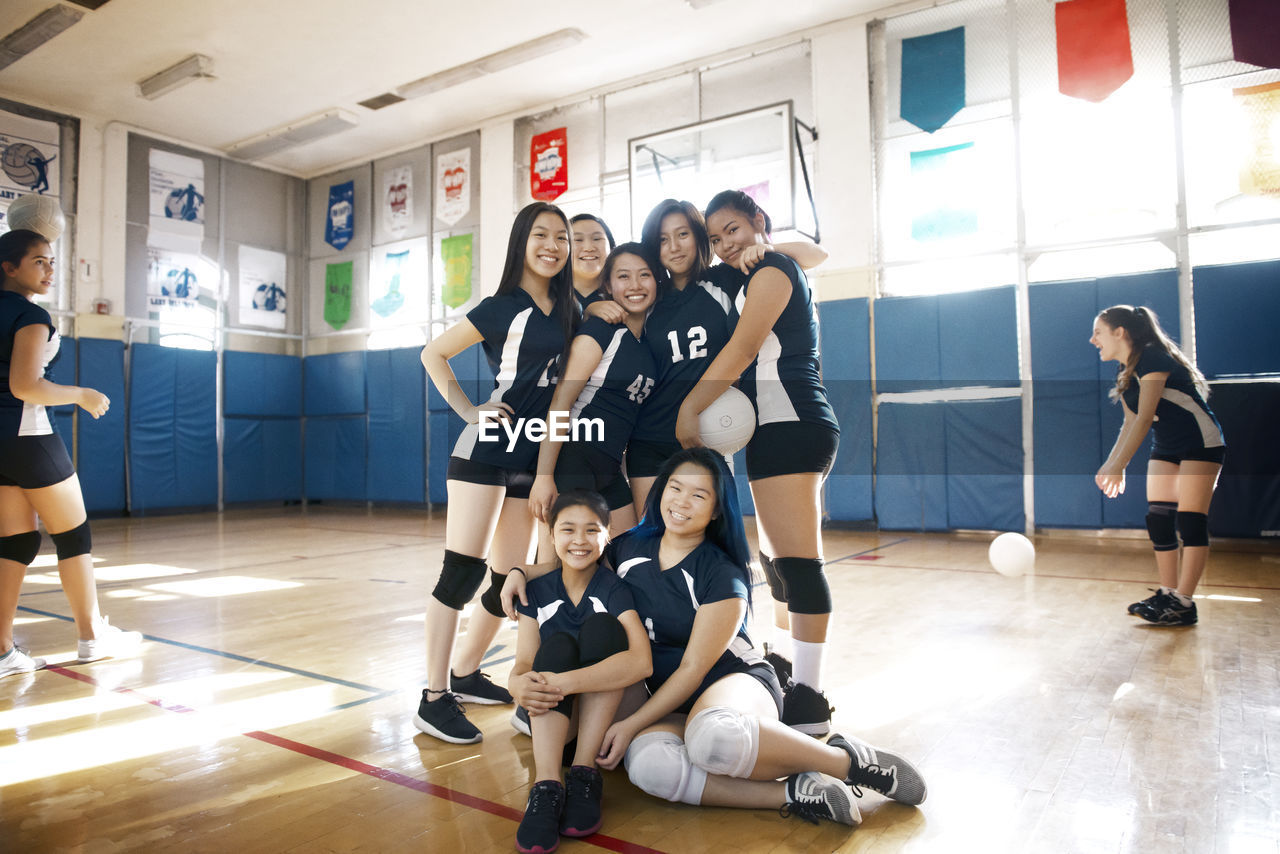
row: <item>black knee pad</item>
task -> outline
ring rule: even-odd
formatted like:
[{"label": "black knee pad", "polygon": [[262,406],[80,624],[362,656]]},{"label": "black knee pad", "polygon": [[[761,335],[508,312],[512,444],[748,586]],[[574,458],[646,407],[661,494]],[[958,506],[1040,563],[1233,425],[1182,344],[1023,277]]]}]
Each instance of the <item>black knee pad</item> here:
[{"label": "black knee pad", "polygon": [[89,521],[85,520],[79,527],[60,533],[50,535],[50,539],[54,542],[58,560],[62,560],[90,553],[92,544]]},{"label": "black knee pad", "polygon": [[[559,632],[543,640],[531,666],[534,671],[543,671],[559,673],[580,668],[580,651],[579,642],[566,632]],[[569,718],[572,714],[574,695],[564,697],[551,711],[559,712]]]},{"label": "black knee pad", "polygon": [[38,553],[41,541],[41,534],[34,530],[0,538],[0,559],[9,560],[27,566],[32,562]]},{"label": "black knee pad", "polygon": [[823,568],[824,560],[787,557],[778,557],[773,561],[777,571],[784,583],[788,594],[787,603],[789,612],[800,614],[829,614],[832,610],[832,600],[828,583]]},{"label": "black knee pad", "polygon": [[434,598],[447,606],[460,611],[472,598],[483,582],[486,566],[485,559],[461,554],[446,549],[441,573],[432,594]]},{"label": "black knee pad", "polygon": [[1178,511],[1176,515],[1177,521],[1177,528],[1184,547],[1207,547],[1209,543],[1207,520],[1207,514],[1195,512]]},{"label": "black knee pad", "polygon": [[489,573],[490,584],[481,597],[481,603],[485,610],[496,617],[504,617],[505,613],[502,608],[500,594],[507,577],[490,568]]},{"label": "black knee pad", "polygon": [[1155,551],[1172,551],[1178,549],[1178,542],[1175,518],[1177,510],[1176,502],[1149,502],[1149,511],[1145,518],[1148,532]]},{"label": "black knee pad", "polygon": [[579,631],[578,645],[580,650],[580,666],[588,666],[604,660],[615,654],[626,651],[629,647],[626,630],[614,615],[606,613],[596,613],[585,620]]},{"label": "black knee pad", "polygon": [[774,600],[785,604],[788,600],[786,583],[777,570],[774,559],[760,552],[759,557],[764,574]]}]

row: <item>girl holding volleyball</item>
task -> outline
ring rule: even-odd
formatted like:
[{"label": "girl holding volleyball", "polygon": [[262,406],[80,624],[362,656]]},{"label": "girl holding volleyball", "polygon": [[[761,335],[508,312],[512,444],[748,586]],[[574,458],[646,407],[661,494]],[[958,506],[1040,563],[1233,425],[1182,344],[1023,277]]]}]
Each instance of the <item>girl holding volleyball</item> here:
[{"label": "girl holding volleyball", "polygon": [[756,407],[758,426],[746,450],[747,470],[755,506],[762,562],[774,601],[786,605],[786,623],[775,606],[775,622],[779,630],[790,629],[792,670],[782,721],[810,735],[826,735],[830,730],[831,709],[821,688],[822,663],[832,602],[823,562],[821,523],[821,485],[834,462],[840,430],[820,379],[817,316],[807,279],[795,260],[765,249],[772,222],[751,197],[740,191],[723,191],[712,199],[705,212],[711,247],[726,265],[736,266],[753,257],[760,257],[737,296],[738,321],[732,336],[681,404],[676,425],[677,439],[686,447],[699,445],[698,415],[736,380]]},{"label": "girl holding volleyball", "polygon": [[33,671],[45,667],[44,659],[30,657],[14,643],[13,626],[24,574],[39,551],[41,539],[36,518],[43,522],[56,549],[61,587],[68,598],[78,633],[77,660],[86,662],[134,650],[142,635],[112,627],[99,611],[92,561],[90,530],[78,476],[45,407],[75,403],[96,419],[107,413],[111,401],[93,388],[57,385],[44,378],[45,369],[59,353],[60,337],[48,312],[33,300],[49,292],[53,282],[53,251],[44,237],[33,231],[18,229],[0,236],[0,516],[0,676]]},{"label": "girl holding volleyball", "polygon": [[[481,418],[520,424],[519,419],[546,417],[559,363],[573,335],[578,315],[569,265],[571,224],[557,206],[534,202],[519,212],[512,227],[503,273],[495,295],[484,299],[461,320],[426,345],[421,358],[432,382],[466,424],[451,453],[447,475],[449,510],[446,520],[444,563],[427,610],[428,683],[414,721],[420,731],[452,743],[475,743],[483,736],[467,718],[459,702],[510,703],[511,695],[479,671],[480,661],[501,624],[502,612],[497,599],[504,575],[489,569],[490,587],[472,616],[456,668],[452,668],[454,642],[461,611],[485,581],[487,563],[504,568],[529,561],[534,522],[527,503],[539,448],[522,429],[509,449],[505,432],[492,424],[482,431]],[[471,402],[461,388],[447,360],[479,342],[496,378],[493,393],[479,405]]]},{"label": "girl holding volleyball", "polygon": [[1153,546],[1161,587],[1149,598],[1129,605],[1129,612],[1157,625],[1176,626],[1194,625],[1199,618],[1192,596],[1204,570],[1209,548],[1207,514],[1225,455],[1225,443],[1217,420],[1207,405],[1209,387],[1203,375],[1167,336],[1151,308],[1116,305],[1104,310],[1095,318],[1091,340],[1103,361],[1115,360],[1120,364],[1111,397],[1124,407],[1124,423],[1112,450],[1094,479],[1105,496],[1113,498],[1125,491],[1125,469],[1149,431],[1154,431],[1154,443],[1147,468],[1148,530]]}]

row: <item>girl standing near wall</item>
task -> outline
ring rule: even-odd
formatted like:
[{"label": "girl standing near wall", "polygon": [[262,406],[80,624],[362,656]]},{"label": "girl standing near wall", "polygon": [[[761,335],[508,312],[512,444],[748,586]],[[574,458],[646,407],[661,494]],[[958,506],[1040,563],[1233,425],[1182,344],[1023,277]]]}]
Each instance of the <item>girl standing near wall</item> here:
[{"label": "girl standing near wall", "polygon": [[86,662],[135,650],[141,639],[139,632],[125,632],[109,624],[99,611],[91,554],[91,534],[79,481],[66,450],[45,407],[74,403],[97,419],[107,412],[110,402],[106,396],[92,388],[56,385],[44,378],[44,370],[58,354],[60,337],[48,312],[32,300],[49,292],[53,279],[53,254],[49,243],[35,231],[15,230],[0,237],[0,500],[0,676],[37,670],[45,666],[44,659],[30,657],[14,643],[13,628],[24,573],[39,551],[41,537],[37,529],[37,516],[44,524],[56,549],[61,586],[68,598],[78,632],[77,661]]},{"label": "girl standing near wall", "polygon": [[1147,527],[1154,550],[1161,587],[1149,598],[1129,605],[1129,612],[1157,625],[1182,626],[1195,624],[1199,618],[1192,597],[1206,565],[1209,547],[1207,514],[1225,455],[1225,444],[1219,424],[1205,401],[1210,390],[1203,375],[1164,333],[1153,310],[1120,304],[1102,311],[1095,320],[1091,340],[1103,361],[1116,360],[1120,366],[1111,396],[1124,406],[1124,422],[1113,449],[1094,479],[1106,497],[1116,498],[1125,489],[1125,468],[1153,428],[1155,439],[1147,469]]},{"label": "girl standing near wall", "polygon": [[[511,442],[504,427],[519,428],[527,418],[544,419],[549,409],[557,368],[575,329],[577,314],[569,265],[571,225],[558,207],[535,202],[518,213],[511,232],[504,269],[496,294],[481,301],[466,317],[429,342],[421,358],[434,385],[467,424],[453,448],[447,475],[448,504],[444,564],[426,611],[428,683],[414,721],[420,731],[452,743],[480,742],[482,734],[466,717],[460,702],[510,703],[511,695],[479,671],[480,662],[502,622],[502,611],[497,596],[507,568],[530,560],[534,520],[527,505],[539,447],[522,429]],[[474,405],[461,388],[447,360],[480,342],[495,376],[495,388],[487,400]],[[453,648],[461,611],[485,581],[487,559],[504,573],[489,570],[490,587],[473,613],[463,645],[454,663]]]}]

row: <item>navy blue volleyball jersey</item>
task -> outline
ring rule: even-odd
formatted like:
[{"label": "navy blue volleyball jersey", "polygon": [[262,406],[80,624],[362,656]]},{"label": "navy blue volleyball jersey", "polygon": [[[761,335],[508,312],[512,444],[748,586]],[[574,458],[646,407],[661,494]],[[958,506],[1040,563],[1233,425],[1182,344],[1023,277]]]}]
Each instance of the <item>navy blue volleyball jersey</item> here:
[{"label": "navy blue volleyball jersey", "polygon": [[743,374],[740,389],[755,403],[758,424],[786,422],[804,422],[822,424],[838,430],[838,423],[821,382],[818,340],[818,319],[807,279],[798,264],[788,256],[769,251],[755,268],[736,297],[736,309],[741,313],[753,277],[763,269],[774,268],[785,274],[791,285],[791,296],[765,341],[756,359]]},{"label": "navy blue volleyball jersey", "polygon": [[586,307],[592,303],[611,298],[599,289],[584,296],[574,288],[573,292],[578,306],[580,316],[584,314]]},{"label": "navy blue volleyball jersey", "polygon": [[578,336],[589,336],[601,347],[602,358],[572,407],[571,414],[574,421],[599,418],[603,423],[603,441],[594,445],[615,460],[621,461],[643,403],[653,390],[656,380],[656,369],[649,348],[623,324],[613,325],[592,316],[586,320],[578,331]]},{"label": "navy blue volleyball jersey", "polygon": [[1147,346],[1140,356],[1132,379],[1123,394],[1124,401],[1131,411],[1137,413],[1140,394],[1140,378],[1151,373],[1169,373],[1166,384],[1156,408],[1153,426],[1155,452],[1179,452],[1203,448],[1225,447],[1220,426],[1195,384],[1188,369],[1158,346]]},{"label": "navy blue volleyball jersey", "polygon": [[[483,337],[482,346],[495,378],[495,386],[487,404],[506,403],[513,409],[512,427],[521,419],[547,419],[555,382],[557,363],[564,347],[564,338],[558,313],[544,314],[527,292],[518,288],[504,295],[487,297],[466,315]],[[489,426],[488,435],[497,441],[481,441],[477,424],[465,428],[454,445],[453,456],[514,471],[535,470],[538,444],[528,440],[523,430],[519,432],[513,448],[502,425]]]},{"label": "navy blue volleyball jersey", "polygon": [[685,398],[730,338],[736,325],[738,313],[734,305],[734,299],[746,277],[735,268],[721,264],[710,268],[683,290],[669,288],[657,302],[646,321],[644,339],[653,355],[657,371],[657,385],[642,408],[633,436],[648,441],[674,442],[676,421],[679,409]]},{"label": "navy blue volleyball jersey", "polygon": [[[632,592],[637,611],[650,637],[653,660],[653,672],[647,683],[651,692],[656,691],[678,668],[689,641],[698,608],[702,605],[734,598],[746,600],[748,596],[747,582],[729,557],[714,544],[705,541],[682,559],[680,563],[664,571],[659,564],[660,537],[624,533],[606,547],[605,558]],[[745,617],[736,637],[712,667],[699,688],[680,708],[686,711],[707,687],[730,673],[742,672],[763,660],[747,635]]]},{"label": "navy blue volleyball jersey", "polygon": [[24,435],[45,435],[57,432],[45,406],[25,402],[14,396],[10,389],[10,369],[14,341],[19,330],[29,325],[45,325],[49,331],[42,361],[42,377],[45,369],[57,359],[61,339],[47,310],[14,291],[0,290],[0,438]]},{"label": "navy blue volleyball jersey", "polygon": [[556,633],[565,632],[576,638],[584,622],[596,613],[607,613],[619,618],[625,612],[636,610],[631,590],[607,567],[599,565],[577,605],[573,603],[563,583],[563,571],[560,567],[529,582],[525,590],[529,605],[517,604],[518,613],[538,620],[540,637],[544,640]]}]

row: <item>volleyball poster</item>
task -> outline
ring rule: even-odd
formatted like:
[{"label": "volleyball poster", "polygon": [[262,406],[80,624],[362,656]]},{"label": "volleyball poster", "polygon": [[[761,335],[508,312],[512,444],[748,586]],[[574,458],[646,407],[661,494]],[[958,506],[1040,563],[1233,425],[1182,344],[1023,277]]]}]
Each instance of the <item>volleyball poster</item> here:
[{"label": "volleyball poster", "polygon": [[150,310],[181,308],[192,308],[196,306],[201,287],[213,294],[216,285],[217,271],[215,267],[198,255],[190,253],[176,252],[152,246],[148,251],[147,301]]},{"label": "volleyball poster", "polygon": [[900,117],[931,134],[943,126],[965,105],[965,35],[963,26],[949,30],[902,40],[900,92]]},{"label": "volleyball poster", "polygon": [[204,236],[205,198],[204,164],[202,160],[152,148],[149,154],[149,191],[150,195],[148,245],[180,252],[197,253],[201,251]]},{"label": "volleyball poster", "polygon": [[252,325],[277,330],[285,330],[287,320],[287,304],[286,293],[287,257],[283,253],[241,245],[239,249],[238,261],[239,275],[239,322],[243,325]]},{"label": "volleyball poster", "polygon": [[533,136],[531,143],[530,159],[531,167],[531,195],[533,199],[543,201],[553,201],[565,192],[568,187],[567,146],[567,129],[563,127]]},{"label": "volleyball poster", "polygon": [[394,236],[401,236],[408,230],[413,218],[413,183],[412,168],[407,165],[391,168],[385,173],[383,193],[386,229]]},{"label": "volleyball poster", "polygon": [[1102,102],[1134,75],[1134,70],[1126,5],[1126,0],[1068,0],[1056,4],[1054,8],[1057,45],[1059,91],[1065,95],[1093,102]]},{"label": "volleyball poster", "polygon": [[1245,156],[1240,169],[1240,191],[1246,195],[1280,197],[1280,134],[1275,133],[1280,127],[1280,82],[1233,90],[1234,97],[1242,109],[1246,131],[1244,142]]},{"label": "volleyball poster", "polygon": [[33,193],[58,199],[60,184],[59,160],[59,128],[57,124],[37,120],[0,110],[0,232],[9,230],[4,223],[8,206],[17,197]]},{"label": "volleyball poster", "polygon": [[972,200],[981,197],[983,172],[976,160],[976,151],[973,141],[960,144],[910,153],[911,190],[912,208],[911,235],[913,240],[927,242],[963,237],[978,232],[978,214]]},{"label": "volleyball poster", "polygon": [[329,199],[325,229],[325,242],[341,251],[352,239],[354,228],[354,180],[330,186]]},{"label": "volleyball poster", "polygon": [[441,299],[442,303],[450,309],[455,309],[465,304],[471,299],[472,289],[472,234],[464,234],[445,238],[441,242],[441,255],[443,259],[445,276]]},{"label": "volleyball poster", "polygon": [[448,225],[455,224],[470,211],[471,181],[471,148],[464,148],[436,156],[436,217]]},{"label": "volleyball poster", "polygon": [[326,323],[335,330],[339,330],[350,320],[352,297],[354,262],[327,263],[325,270],[325,288],[323,317]]}]

